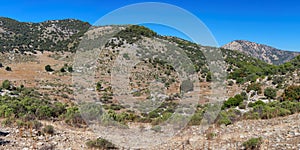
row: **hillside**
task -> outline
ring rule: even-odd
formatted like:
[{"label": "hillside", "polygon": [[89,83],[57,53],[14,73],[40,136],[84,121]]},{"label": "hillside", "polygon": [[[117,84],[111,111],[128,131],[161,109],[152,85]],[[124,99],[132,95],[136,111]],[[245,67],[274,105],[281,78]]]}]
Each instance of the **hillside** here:
[{"label": "hillside", "polygon": [[43,51],[73,51],[78,46],[79,42],[79,37],[82,37],[83,35],[88,29],[91,25],[89,23],[77,20],[72,19],[60,20],[47,21],[39,23],[33,23],[19,22],[15,20],[8,18],[0,17],[0,52],[6,51],[10,51],[14,50],[22,52],[27,51],[32,51],[36,50]]},{"label": "hillside", "polygon": [[[115,143],[117,147],[127,149],[134,148],[133,143],[141,147],[147,144],[159,143],[158,149],[175,149],[184,147],[192,149],[210,148],[223,149],[244,148],[243,143],[251,138],[263,137],[263,141],[257,142],[265,148],[284,149],[299,147],[295,141],[299,140],[299,122],[295,118],[299,117],[300,105],[300,55],[280,65],[273,65],[239,51],[222,48],[204,46],[175,37],[162,36],[145,27],[134,25],[128,26],[118,25],[93,27],[86,31],[89,25],[81,21],[73,20],[49,21],[41,23],[22,23],[6,18],[2,18],[7,25],[1,27],[2,33],[12,46],[5,46],[0,56],[0,72],[1,76],[0,101],[0,114],[4,132],[8,131],[9,135],[3,138],[3,147],[7,149],[18,149],[22,148],[37,149],[55,148],[90,149],[113,147]],[[155,138],[160,134],[169,132],[164,123],[170,119],[184,129],[181,133],[166,141]],[[38,40],[35,44],[48,49],[34,49],[22,44],[16,47],[14,43],[24,43],[25,35]],[[114,134],[100,134],[92,128],[99,124],[112,127]],[[223,58],[224,64],[219,73],[214,73],[208,64],[221,65]],[[63,39],[57,46],[57,41],[53,41],[51,47],[40,40],[45,38],[51,40],[56,39],[52,37]],[[219,113],[210,113],[210,109],[218,112],[218,105],[210,105],[216,101],[224,100]],[[219,86],[214,86],[215,79],[221,79],[224,90],[222,94]],[[103,44],[103,49],[99,49],[99,39],[109,37]],[[210,123],[208,130],[201,130],[203,121]],[[208,62],[205,56],[213,56],[220,55],[221,59],[212,59]],[[193,97],[198,96],[195,104],[185,100]],[[132,130],[128,135],[125,129],[120,131],[119,127]],[[69,47],[75,42],[80,48]],[[181,124],[181,120],[191,119],[185,124]],[[26,25],[30,30],[19,31]],[[192,65],[183,58],[186,54]],[[279,132],[276,127],[287,127]],[[121,139],[112,141],[110,136]],[[48,28],[41,30],[48,24],[53,31]],[[119,82],[119,78],[125,78],[124,82]],[[8,22],[16,26],[12,29]],[[228,75],[221,77],[220,72]],[[193,70],[198,75],[193,77]],[[99,130],[104,133],[110,130]],[[64,29],[62,24],[68,24]],[[37,31],[46,31],[41,34]],[[214,143],[222,145],[209,145]],[[241,133],[238,137],[235,133]],[[124,142],[123,137],[128,143]]]},{"label": "hillside", "polygon": [[257,58],[266,62],[270,64],[274,64],[277,65],[282,64],[292,59],[296,56],[300,54],[299,52],[284,51],[279,49],[274,48],[270,46],[265,45],[252,42],[248,41],[241,40],[236,40],[221,47],[225,49],[237,50],[246,54],[253,57]]}]

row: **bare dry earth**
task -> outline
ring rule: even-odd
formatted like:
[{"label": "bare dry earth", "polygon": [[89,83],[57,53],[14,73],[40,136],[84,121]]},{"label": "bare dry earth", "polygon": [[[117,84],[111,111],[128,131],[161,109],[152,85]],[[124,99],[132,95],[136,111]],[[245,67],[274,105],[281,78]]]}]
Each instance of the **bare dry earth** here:
[{"label": "bare dry earth", "polygon": [[[242,142],[254,137],[262,137],[264,141],[261,149],[272,149],[276,150],[281,149],[286,149],[295,150],[300,149],[300,114],[295,114],[295,115],[267,120],[246,120],[235,123],[226,127],[223,126],[219,127],[211,128],[205,133],[200,132],[201,127],[197,126],[189,127],[165,143],[148,149],[176,149],[180,150],[185,149],[197,150],[206,149],[229,149],[227,150],[236,149],[241,149]],[[49,122],[42,122],[45,124],[55,126],[55,135],[36,136],[37,132],[33,130],[32,134],[27,130],[21,131],[17,128],[1,128],[1,131],[7,131],[11,133],[2,139],[11,142],[4,146],[0,146],[0,149],[12,149],[10,150],[18,149],[29,150],[45,148],[53,145],[55,149],[64,150],[66,149],[73,150],[87,149],[85,142],[90,139],[94,139],[98,137],[95,133],[88,129],[82,129],[67,127],[64,123],[60,122],[51,123]],[[217,135],[214,139],[207,139],[206,133],[213,133]]]}]

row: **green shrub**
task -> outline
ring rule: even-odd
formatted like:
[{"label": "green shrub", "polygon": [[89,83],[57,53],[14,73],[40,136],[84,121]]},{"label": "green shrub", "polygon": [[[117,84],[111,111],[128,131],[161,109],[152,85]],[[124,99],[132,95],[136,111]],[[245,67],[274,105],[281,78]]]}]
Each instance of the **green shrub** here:
[{"label": "green shrub", "polygon": [[53,72],[54,71],[51,67],[50,65],[46,65],[45,68],[46,71],[49,72]]},{"label": "green shrub", "polygon": [[246,104],[244,103],[240,103],[239,107],[238,105],[239,109],[245,109],[246,108]]},{"label": "green shrub", "polygon": [[74,70],[72,69],[74,68],[70,66],[67,68],[68,72],[72,73]]},{"label": "green shrub", "polygon": [[[119,32],[115,35],[115,37],[124,39],[130,44],[131,44],[141,39],[142,37],[143,36],[152,38],[151,37],[157,36],[157,33],[156,33],[149,29],[143,26],[133,25],[130,26],[126,28],[126,29]],[[113,46],[111,47],[120,46],[124,43],[122,43],[116,45],[113,43],[111,43],[109,44]]]},{"label": "green shrub", "polygon": [[53,107],[50,107],[46,105],[42,106],[39,106],[39,108],[37,108],[36,112],[36,116],[40,119],[47,119],[53,116],[54,112],[52,108]]},{"label": "green shrub", "polygon": [[8,80],[4,80],[2,83],[2,88],[5,89],[9,90],[11,86],[11,82]]},{"label": "green shrub", "polygon": [[12,71],[11,67],[8,66],[4,69],[7,71]]},{"label": "green shrub", "polygon": [[64,73],[65,72],[66,72],[65,68],[63,66],[60,70],[60,72]]},{"label": "green shrub", "polygon": [[283,99],[286,101],[300,101],[300,86],[293,85],[291,86],[290,86],[284,90]]},{"label": "green shrub", "polygon": [[155,125],[157,126],[154,126],[150,129],[156,132],[161,132],[161,126]]},{"label": "green shrub", "polygon": [[82,117],[81,115],[78,107],[72,106],[74,107],[71,107],[67,108],[67,109],[66,113],[61,116],[65,119],[65,121],[66,123],[72,126],[80,127],[79,126],[81,125],[79,124],[84,124],[85,122]]},{"label": "green shrub", "polygon": [[33,121],[30,122],[30,123],[33,129],[38,130],[44,125],[40,122],[36,120]]},{"label": "green shrub", "polygon": [[264,95],[269,99],[275,99],[276,95],[276,91],[277,93],[276,89],[274,89],[269,87],[264,90]]},{"label": "green shrub", "polygon": [[202,121],[204,111],[200,110],[199,110],[195,112],[191,118],[188,125],[200,125],[201,123],[201,119]]},{"label": "green shrub", "polygon": [[128,53],[124,53],[123,56],[124,59],[129,60],[130,60],[129,54]]},{"label": "green shrub", "polygon": [[231,120],[229,118],[227,113],[225,112],[227,111],[221,111],[217,119],[217,124],[221,125],[222,124],[227,125],[225,126],[232,124]]},{"label": "green shrub", "polygon": [[48,125],[44,127],[43,130],[44,133],[51,134],[51,135],[54,134],[54,127],[52,125]]},{"label": "green shrub", "polygon": [[264,119],[268,119],[276,117],[285,116],[299,112],[300,108],[300,103],[298,102],[294,102],[288,101],[280,102],[276,101],[268,103],[265,104],[265,103],[257,101],[257,104],[254,103],[252,107],[253,107],[253,110],[245,114],[246,118],[251,119],[260,119],[258,118]]},{"label": "green shrub", "polygon": [[249,150],[259,150],[263,141],[261,137],[257,138],[252,138],[246,141],[242,144],[244,147],[244,149]]},{"label": "green shrub", "polygon": [[207,82],[211,82],[212,80],[212,73],[210,72],[208,72],[206,76],[206,80]]},{"label": "green shrub", "polygon": [[234,107],[238,106],[242,103],[244,99],[242,95],[238,94],[233,97],[231,97],[226,101],[225,101],[222,107],[222,109]]},{"label": "green shrub", "polygon": [[216,138],[217,134],[213,132],[209,132],[211,133],[207,133],[206,136],[207,140],[212,140],[215,136]]},{"label": "green shrub", "polygon": [[101,82],[97,82],[96,85],[96,90],[99,91],[102,89],[102,85]]},{"label": "green shrub", "polygon": [[273,79],[272,84],[276,85],[277,84],[282,84],[284,82],[284,78],[279,76],[277,76],[273,77]]},{"label": "green shrub", "polygon": [[265,103],[263,101],[259,100],[253,103],[251,101],[248,105],[248,107],[254,107],[260,105],[265,105]]},{"label": "green shrub", "polygon": [[90,140],[86,142],[87,147],[89,148],[104,149],[117,149],[117,147],[112,143],[107,140],[102,138],[99,138],[95,140]]},{"label": "green shrub", "polygon": [[257,91],[259,95],[260,94],[262,93],[261,84],[257,83],[253,83],[249,85],[246,90],[248,92],[252,91],[250,90]]}]

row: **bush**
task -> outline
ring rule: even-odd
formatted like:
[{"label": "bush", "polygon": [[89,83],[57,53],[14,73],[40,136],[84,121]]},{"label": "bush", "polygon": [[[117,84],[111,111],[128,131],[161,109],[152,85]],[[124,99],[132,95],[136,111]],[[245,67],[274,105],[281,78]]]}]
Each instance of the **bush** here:
[{"label": "bush", "polygon": [[269,87],[264,90],[264,95],[269,99],[275,99],[276,95],[276,91],[277,93],[276,89],[274,89]]},{"label": "bush", "polygon": [[272,84],[276,85],[277,84],[282,84],[284,82],[284,78],[279,76],[275,76],[273,79]]},{"label": "bush", "polygon": [[107,140],[102,138],[99,138],[95,140],[90,140],[87,142],[86,143],[87,147],[89,148],[104,149],[117,149],[115,145]]},{"label": "bush", "polygon": [[52,107],[45,105],[43,106],[39,106],[41,107],[37,108],[36,112],[36,116],[40,119],[48,119],[53,116],[54,112]]},{"label": "bush", "polygon": [[249,85],[246,90],[248,92],[252,91],[250,90],[257,91],[259,95],[260,94],[262,93],[261,84],[257,83],[253,83]]},{"label": "bush", "polygon": [[251,101],[248,105],[248,107],[254,107],[260,105],[265,105],[265,103],[263,101],[259,100],[253,103]]},{"label": "bush", "polygon": [[52,125],[48,125],[44,127],[43,130],[44,133],[51,134],[51,135],[54,134],[54,127]]},{"label": "bush", "polygon": [[11,67],[8,66],[4,69],[7,71],[12,71]]},{"label": "bush", "polygon": [[297,86],[294,85],[290,86],[284,90],[283,99],[286,101],[300,101],[300,86]]},{"label": "bush", "polygon": [[240,103],[239,107],[238,105],[239,109],[245,109],[246,108],[246,104],[244,103]]},{"label": "bush", "polygon": [[69,107],[66,112],[63,116],[63,119],[64,117],[66,123],[72,126],[77,126],[77,127],[81,125],[79,124],[83,124],[85,123],[82,117],[78,108],[79,107]]},{"label": "bush", "polygon": [[231,80],[229,81],[228,82],[228,86],[233,86],[234,82]]},{"label": "bush", "polygon": [[224,111],[220,112],[220,113],[217,119],[217,124],[221,125],[222,124],[227,125],[225,126],[232,124],[231,120],[229,119],[228,114]]},{"label": "bush", "polygon": [[211,72],[208,72],[206,76],[206,80],[207,82],[211,82],[212,80],[212,76]]},{"label": "bush", "polygon": [[63,68],[65,67],[62,67],[60,70],[60,72],[64,73],[65,72],[67,71]]},{"label": "bush", "polygon": [[201,111],[197,110],[199,111],[196,111],[194,115],[192,116],[190,120],[189,125],[200,125],[201,123],[202,117],[203,119],[203,114],[204,112],[200,110]]},{"label": "bush", "polygon": [[252,138],[246,141],[242,144],[244,147],[244,149],[249,150],[259,150],[261,146],[262,142],[263,142],[261,137],[257,138]]},{"label": "bush", "polygon": [[234,107],[238,106],[243,102],[244,98],[242,95],[238,94],[233,97],[231,97],[226,101],[225,101],[222,107],[222,109]]},{"label": "bush", "polygon": [[40,122],[36,120],[32,121],[29,123],[31,124],[33,129],[38,130],[44,125]]},{"label": "bush", "polygon": [[155,126],[154,126],[150,129],[156,132],[161,132],[161,127],[157,125]]},{"label": "bush", "polygon": [[9,90],[11,85],[11,82],[8,80],[4,80],[2,83],[2,88],[5,89]]},{"label": "bush", "polygon": [[212,140],[215,136],[216,138],[217,134],[213,132],[209,132],[211,133],[207,133],[206,136],[207,140]]},{"label": "bush", "polygon": [[45,68],[46,71],[49,72],[53,72],[54,71],[51,67],[50,65],[46,65]]},{"label": "bush", "polygon": [[285,101],[280,103],[281,102],[276,101],[268,103],[265,104],[265,103],[258,101],[256,103],[252,104],[253,110],[250,110],[252,111],[246,113],[246,118],[253,119],[260,119],[258,118],[265,119],[270,119],[276,117],[285,116],[299,112],[300,108],[300,103],[298,102]]},{"label": "bush", "polygon": [[96,85],[96,90],[99,91],[102,89],[102,85],[101,82],[97,82]]},{"label": "bush", "polygon": [[70,65],[67,69],[69,73],[70,71],[70,73],[73,72],[73,69]]},{"label": "bush", "polygon": [[24,92],[25,90],[17,97],[1,96],[0,97],[0,116],[5,118],[9,117],[13,115],[16,119],[25,119],[24,121],[34,120],[35,118],[42,119],[49,119],[57,117],[65,113],[65,109],[63,105],[60,106],[58,105],[62,103],[57,102],[53,104],[47,100],[45,99],[39,99],[34,97],[40,97],[41,96],[35,93],[31,93],[35,91],[31,91],[27,90],[26,89],[27,93]]}]

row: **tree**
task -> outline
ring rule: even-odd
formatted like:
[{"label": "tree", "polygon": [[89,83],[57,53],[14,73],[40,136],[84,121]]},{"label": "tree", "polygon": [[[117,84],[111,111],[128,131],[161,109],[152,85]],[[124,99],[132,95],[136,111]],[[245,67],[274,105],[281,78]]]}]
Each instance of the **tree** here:
[{"label": "tree", "polygon": [[269,87],[264,90],[264,94],[268,99],[272,99],[276,98],[276,91],[277,93],[276,89],[274,89],[270,87]]},{"label": "tree", "polygon": [[53,72],[54,71],[51,67],[50,65],[46,65],[45,68],[46,71],[49,72]]}]

